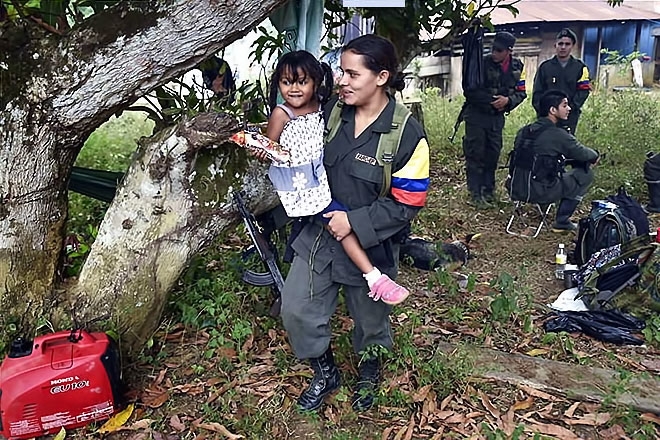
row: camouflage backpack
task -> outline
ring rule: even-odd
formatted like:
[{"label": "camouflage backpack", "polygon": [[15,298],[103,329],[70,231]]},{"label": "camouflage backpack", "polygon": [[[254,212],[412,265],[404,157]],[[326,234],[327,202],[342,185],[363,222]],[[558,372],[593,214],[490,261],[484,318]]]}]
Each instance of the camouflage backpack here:
[{"label": "camouflage backpack", "polygon": [[610,310],[615,309],[630,313],[640,318],[645,318],[660,311],[660,244],[650,242],[648,234],[635,238],[631,241],[604,249],[594,254],[590,260],[582,267],[576,276],[579,292],[575,298],[581,298],[590,310]]}]

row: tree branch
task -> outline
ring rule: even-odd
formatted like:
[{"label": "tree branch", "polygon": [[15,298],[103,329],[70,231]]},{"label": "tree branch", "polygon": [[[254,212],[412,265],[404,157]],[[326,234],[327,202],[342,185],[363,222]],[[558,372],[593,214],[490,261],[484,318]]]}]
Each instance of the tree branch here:
[{"label": "tree branch", "polygon": [[44,29],[52,33],[59,35],[63,35],[63,32],[57,29],[49,24],[45,22],[40,18],[32,16],[27,17],[35,23]]},{"label": "tree branch", "polygon": [[233,0],[219,1],[209,4],[209,0],[190,0],[183,2],[165,2],[153,0],[146,3],[121,3],[116,7],[98,13],[75,30],[60,43],[62,60],[53,67],[58,72],[67,70],[67,75],[54,75],[50,89],[60,91],[53,100],[54,114],[58,115],[61,124],[66,127],[85,125],[93,126],[147,93],[154,88],[187,71],[212,54],[248,33],[276,7],[286,0]]}]

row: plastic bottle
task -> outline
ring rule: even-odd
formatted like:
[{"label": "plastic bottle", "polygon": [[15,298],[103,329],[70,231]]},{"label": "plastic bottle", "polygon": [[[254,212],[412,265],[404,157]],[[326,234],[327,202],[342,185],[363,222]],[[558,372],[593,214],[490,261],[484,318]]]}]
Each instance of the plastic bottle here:
[{"label": "plastic bottle", "polygon": [[564,272],[567,261],[567,255],[564,246],[564,244],[560,243],[556,252],[555,259],[556,266],[555,271],[555,275],[557,279],[562,279],[563,281],[564,276]]}]

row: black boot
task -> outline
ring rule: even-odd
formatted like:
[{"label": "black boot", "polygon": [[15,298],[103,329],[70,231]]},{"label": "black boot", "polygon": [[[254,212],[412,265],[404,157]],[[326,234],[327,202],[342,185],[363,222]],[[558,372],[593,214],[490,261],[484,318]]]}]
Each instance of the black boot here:
[{"label": "black boot", "polygon": [[481,191],[482,197],[487,203],[496,203],[497,200],[495,194],[495,170],[485,170],[482,175],[481,187]]},{"label": "black boot", "polygon": [[565,232],[577,230],[577,224],[570,221],[570,218],[579,204],[580,200],[570,199],[561,199],[557,211],[555,221],[552,226],[553,232]]},{"label": "black boot", "polygon": [[650,213],[660,213],[660,182],[647,182],[649,198],[649,203],[646,207],[646,210]]},{"label": "black boot", "polygon": [[322,404],[325,397],[340,387],[340,375],[339,371],[335,365],[332,350],[329,348],[321,357],[310,359],[310,363],[314,373],[314,375],[307,389],[301,395],[298,400],[298,405],[301,410],[306,411],[313,411],[319,408]]},{"label": "black boot", "polygon": [[352,402],[352,406],[355,411],[365,411],[369,409],[373,406],[380,381],[380,363],[378,357],[364,359],[360,362],[359,369],[359,377],[353,397]]},{"label": "black boot", "polygon": [[470,195],[470,200],[473,204],[477,204],[482,203],[480,174],[480,170],[476,167],[467,163],[466,166],[466,172],[467,188]]}]

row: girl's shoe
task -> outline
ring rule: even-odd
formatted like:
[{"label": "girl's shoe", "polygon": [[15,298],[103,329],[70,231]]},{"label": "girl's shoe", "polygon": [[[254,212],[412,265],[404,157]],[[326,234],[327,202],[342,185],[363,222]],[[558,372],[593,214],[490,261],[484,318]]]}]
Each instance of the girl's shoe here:
[{"label": "girl's shoe", "polygon": [[405,288],[401,286],[391,279],[387,275],[383,274],[374,284],[371,290],[368,294],[374,301],[381,300],[387,304],[392,305],[396,305],[404,301],[411,293]]}]

